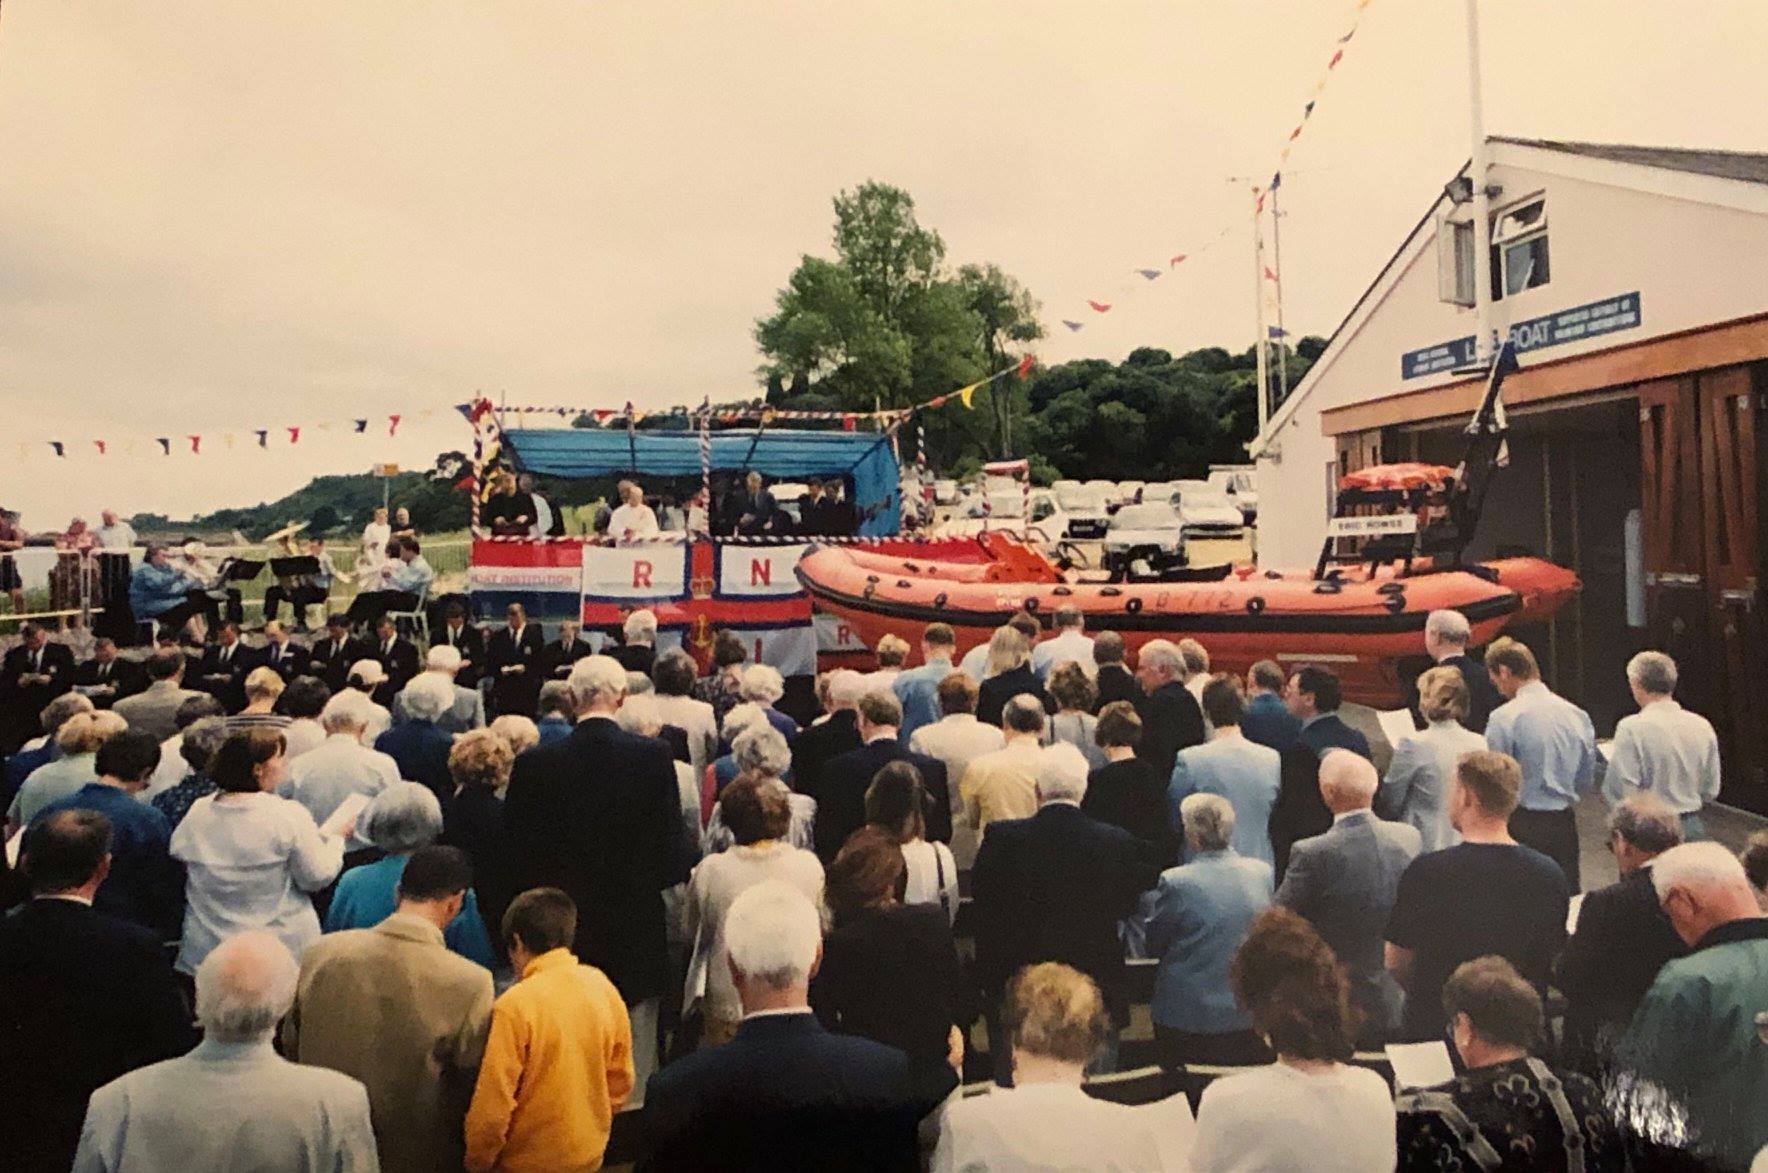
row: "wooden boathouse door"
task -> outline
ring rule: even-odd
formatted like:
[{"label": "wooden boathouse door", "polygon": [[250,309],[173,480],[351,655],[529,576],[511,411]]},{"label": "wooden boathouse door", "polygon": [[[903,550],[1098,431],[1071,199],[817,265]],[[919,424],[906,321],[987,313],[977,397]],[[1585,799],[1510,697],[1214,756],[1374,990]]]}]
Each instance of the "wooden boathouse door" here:
[{"label": "wooden boathouse door", "polygon": [[1725,754],[1725,800],[1768,812],[1768,737],[1762,717],[1768,696],[1768,648],[1764,648],[1759,555],[1759,403],[1749,367],[1733,367],[1643,384],[1638,388],[1641,449],[1641,492],[1648,645],[1674,655],[1681,671],[1680,699],[1715,722]]}]

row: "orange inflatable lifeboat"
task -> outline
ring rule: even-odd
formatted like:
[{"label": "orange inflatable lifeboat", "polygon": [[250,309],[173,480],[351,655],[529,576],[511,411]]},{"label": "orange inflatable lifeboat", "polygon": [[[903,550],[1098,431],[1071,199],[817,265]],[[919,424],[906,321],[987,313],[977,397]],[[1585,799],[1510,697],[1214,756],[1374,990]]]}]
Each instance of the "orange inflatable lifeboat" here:
[{"label": "orange inflatable lifeboat", "polygon": [[1402,659],[1424,656],[1423,627],[1429,611],[1453,608],[1469,618],[1474,644],[1485,644],[1514,622],[1544,619],[1575,594],[1581,585],[1572,572],[1535,558],[1509,558],[1452,569],[1400,570],[1385,566],[1360,575],[1315,576],[1229,567],[1207,580],[1122,583],[1071,581],[1043,556],[1004,533],[988,532],[963,552],[932,548],[919,554],[841,546],[819,547],[803,557],[796,573],[818,610],[841,618],[870,647],[885,633],[900,635],[914,648],[928,622],[950,623],[963,651],[985,641],[1017,612],[1029,612],[1049,631],[1054,610],[1070,606],[1082,611],[1089,631],[1117,630],[1131,649],[1152,639],[1196,638],[1210,651],[1213,670],[1243,673],[1257,660],[1273,659],[1291,669],[1308,663],[1330,667],[1341,679],[1347,698],[1380,707],[1394,707],[1403,701]]}]

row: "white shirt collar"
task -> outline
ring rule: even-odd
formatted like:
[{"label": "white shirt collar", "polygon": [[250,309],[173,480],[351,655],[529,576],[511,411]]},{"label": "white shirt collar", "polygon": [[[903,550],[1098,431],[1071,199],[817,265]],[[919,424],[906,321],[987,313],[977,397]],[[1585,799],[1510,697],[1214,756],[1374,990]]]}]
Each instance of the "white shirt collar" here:
[{"label": "white shirt collar", "polygon": [[806,1006],[799,1007],[785,1007],[768,1009],[751,1012],[744,1015],[744,1021],[766,1017],[780,1017],[798,1015],[807,1015],[812,1013],[811,1007]]},{"label": "white shirt collar", "polygon": [[74,893],[52,893],[37,896],[33,899],[42,900],[56,900],[79,904],[90,908],[93,903],[91,898]]}]

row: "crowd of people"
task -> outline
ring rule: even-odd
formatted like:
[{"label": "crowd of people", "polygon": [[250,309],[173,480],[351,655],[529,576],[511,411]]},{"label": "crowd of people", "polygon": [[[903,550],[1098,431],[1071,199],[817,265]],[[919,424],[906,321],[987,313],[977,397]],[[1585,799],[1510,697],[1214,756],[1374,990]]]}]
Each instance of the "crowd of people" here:
[{"label": "crowd of people", "polygon": [[[1411,734],[1391,744],[1322,665],[1216,673],[1202,644],[1089,633],[1078,611],[1017,616],[967,656],[946,624],[879,644],[876,670],[825,673],[805,725],[781,709],[786,682],[724,634],[702,664],[660,640],[654,614],[632,612],[619,645],[597,655],[573,623],[548,636],[514,606],[489,630],[453,610],[419,649],[389,617],[334,614],[306,648],[273,619],[255,647],[223,616],[199,654],[168,638],[137,663],[102,641],[86,663],[33,627],[0,667],[8,706],[30,705],[38,735],[15,739],[4,769],[10,911],[0,927],[0,1096],[9,1168],[586,1169],[600,1167],[624,1111],[637,1112],[631,1157],[654,1169],[820,1168],[1289,1170],[1658,1168],[1677,1156],[1740,1169],[1768,1142],[1768,1055],[1757,1026],[1768,986],[1768,839],[1739,858],[1706,837],[1700,810],[1718,791],[1713,729],[1677,704],[1675,662],[1645,651],[1627,666],[1639,713],[1623,719],[1605,759],[1588,715],[1549,689],[1529,648],[1504,638],[1472,657],[1462,615],[1432,613]],[[1619,882],[1583,895],[1573,805],[1595,789],[1607,800]],[[1095,1095],[1125,1063],[1144,1002],[1165,1090],[1208,1084],[1131,1107]],[[1446,1043],[1452,1080],[1396,1092],[1369,1054],[1390,1043]]]},{"label": "crowd of people", "polygon": [[[758,472],[750,471],[735,480],[720,474],[709,495],[703,487],[681,496],[665,491],[649,495],[638,482],[628,479],[616,483],[613,501],[590,509],[577,532],[623,544],[639,542],[665,534],[712,534],[751,537],[836,536],[857,534],[861,518],[847,496],[843,477],[813,477],[804,482],[804,494],[789,509]],[[564,510],[553,502],[531,474],[506,471],[497,474],[483,511],[484,526],[495,536],[539,538],[564,536],[568,528]]]}]

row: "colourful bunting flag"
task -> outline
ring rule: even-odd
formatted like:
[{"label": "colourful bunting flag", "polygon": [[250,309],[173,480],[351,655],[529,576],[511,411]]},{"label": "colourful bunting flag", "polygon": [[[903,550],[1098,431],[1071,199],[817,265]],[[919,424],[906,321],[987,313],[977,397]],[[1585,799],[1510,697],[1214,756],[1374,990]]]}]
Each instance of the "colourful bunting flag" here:
[{"label": "colourful bunting flag", "polygon": [[1027,354],[1022,357],[1015,370],[1016,376],[1022,380],[1028,378],[1033,368],[1035,359],[1033,355]]},{"label": "colourful bunting flag", "polygon": [[1303,128],[1302,124],[1298,123],[1293,129],[1291,133],[1288,137],[1288,141],[1292,142],[1298,138],[1302,132]]},{"label": "colourful bunting flag", "polygon": [[101,439],[95,439],[93,443],[97,451],[100,456],[106,455],[107,451],[107,442]]},{"label": "colourful bunting flag", "polygon": [[230,432],[223,433],[223,441],[224,447],[231,450],[235,447],[236,437],[234,433]]},{"label": "colourful bunting flag", "polygon": [[1062,319],[1062,324],[1072,332],[1078,332],[1084,328],[1084,323],[1074,320]]},{"label": "colourful bunting flag", "polygon": [[1279,280],[1278,276],[1267,264],[1263,270],[1265,279],[1274,282]]},{"label": "colourful bunting flag", "polygon": [[1094,311],[1101,314],[1108,312],[1112,307],[1111,303],[1095,301],[1089,299],[1087,303]]},{"label": "colourful bunting flag", "polygon": [[358,418],[353,421],[353,429],[355,433],[361,434],[366,432],[369,420],[365,418]]},{"label": "colourful bunting flag", "polygon": [[200,455],[200,446],[202,437],[198,434],[192,434],[187,436],[187,438],[190,444],[191,452],[194,455]]},{"label": "colourful bunting flag", "polygon": [[1309,100],[1304,107],[1304,119],[1310,117],[1316,105],[1316,100]]},{"label": "colourful bunting flag", "polygon": [[170,456],[171,440],[167,437],[157,437],[156,441],[162,449],[162,455]]},{"label": "colourful bunting flag", "polygon": [[395,413],[388,416],[389,423],[388,436],[394,436],[401,421],[402,415]]},{"label": "colourful bunting flag", "polygon": [[1326,68],[1329,70],[1333,69],[1343,59],[1344,53],[1342,48],[1334,52]]},{"label": "colourful bunting flag", "polygon": [[977,383],[965,387],[959,390],[957,394],[963,406],[967,409],[973,408],[973,397],[974,393],[981,384]]},{"label": "colourful bunting flag", "polygon": [[841,422],[843,432],[855,432],[858,424],[855,416],[851,414],[843,414]]},{"label": "colourful bunting flag", "polygon": [[63,442],[51,440],[47,442],[57,457],[65,457],[65,447]]},{"label": "colourful bunting flag", "polygon": [[268,429],[258,429],[254,431],[257,444],[260,448],[267,448]]},{"label": "colourful bunting flag", "polygon": [[1169,267],[1174,267],[1186,260],[1187,254],[1180,253],[1173,255],[1169,262]]},{"label": "colourful bunting flag", "polygon": [[301,430],[300,426],[286,426],[286,430],[289,436],[289,440],[290,444],[295,444],[299,441]]},{"label": "colourful bunting flag", "polygon": [[1155,280],[1161,276],[1161,271],[1154,269],[1148,269],[1144,268],[1135,271],[1149,281]]}]

